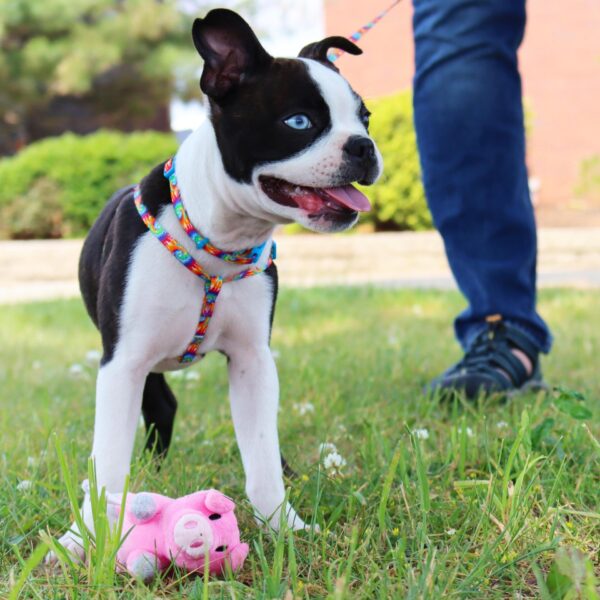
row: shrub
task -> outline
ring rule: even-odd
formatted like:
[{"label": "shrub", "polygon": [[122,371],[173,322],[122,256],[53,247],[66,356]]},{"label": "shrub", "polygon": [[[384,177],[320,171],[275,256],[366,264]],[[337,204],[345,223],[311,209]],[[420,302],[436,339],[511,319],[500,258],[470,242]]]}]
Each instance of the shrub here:
[{"label": "shrub", "polygon": [[14,156],[0,160],[0,222],[4,223],[2,235],[13,237],[59,237],[85,234],[110,196],[119,188],[138,181],[154,166],[175,152],[177,145],[175,137],[169,134],[148,131],[130,134],[110,131],[100,131],[85,137],[68,133],[58,137],[46,139],[30,145]]},{"label": "shrub", "polygon": [[403,92],[389,97],[368,103],[372,113],[370,131],[384,158],[384,172],[377,184],[364,190],[372,201],[373,211],[364,219],[373,223],[377,230],[419,230],[432,228],[432,221],[426,202],[422,183],[413,120],[411,92]]},{"label": "shrub", "polygon": [[593,203],[600,203],[600,155],[593,155],[584,160],[580,165],[578,182],[575,191],[577,197],[583,198]]},{"label": "shrub", "polygon": [[14,239],[57,238],[62,237],[63,231],[63,211],[57,199],[59,192],[57,184],[45,178],[41,178],[34,183],[31,188],[5,207],[1,212],[0,230],[4,236]]}]

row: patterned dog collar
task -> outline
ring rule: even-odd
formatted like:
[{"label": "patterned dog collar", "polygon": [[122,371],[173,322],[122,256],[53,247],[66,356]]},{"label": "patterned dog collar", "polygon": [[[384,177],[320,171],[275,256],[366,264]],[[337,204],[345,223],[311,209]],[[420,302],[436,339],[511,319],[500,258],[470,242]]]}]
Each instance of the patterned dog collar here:
[{"label": "patterned dog collar", "polygon": [[[190,363],[197,355],[199,347],[206,334],[209,323],[214,311],[215,304],[223,284],[247,278],[264,272],[272,263],[275,257],[275,241],[271,242],[271,254],[265,266],[249,268],[239,273],[225,277],[209,275],[203,268],[179,242],[169,234],[149,211],[143,202],[139,183],[134,189],[133,199],[138,213],[149,230],[163,245],[179,263],[204,281],[204,294],[199,321],[194,336],[183,354],[178,359],[180,363]],[[191,223],[185,210],[177,183],[174,157],[165,164],[164,175],[169,181],[171,199],[175,213],[184,230],[198,248],[214,256],[231,263],[246,265],[255,263],[261,256],[267,242],[259,246],[241,251],[223,251],[211,244],[209,239],[202,236]]]}]

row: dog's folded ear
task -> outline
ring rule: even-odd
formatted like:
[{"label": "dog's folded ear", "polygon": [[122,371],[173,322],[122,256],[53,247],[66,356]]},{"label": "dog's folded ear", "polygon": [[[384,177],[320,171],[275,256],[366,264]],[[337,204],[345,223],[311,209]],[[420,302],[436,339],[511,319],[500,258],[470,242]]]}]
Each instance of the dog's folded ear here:
[{"label": "dog's folded ear", "polygon": [[340,36],[330,36],[320,41],[309,44],[302,49],[299,54],[299,58],[306,58],[315,60],[336,71],[339,71],[335,65],[328,59],[327,55],[330,48],[334,48],[342,50],[353,55],[358,55],[362,54],[362,49],[348,39]]},{"label": "dog's folded ear", "polygon": [[192,29],[193,43],[205,62],[199,86],[206,95],[215,100],[222,99],[246,77],[268,66],[273,59],[262,46],[253,31],[243,18],[233,11],[226,9],[213,9],[204,18],[195,20]]}]

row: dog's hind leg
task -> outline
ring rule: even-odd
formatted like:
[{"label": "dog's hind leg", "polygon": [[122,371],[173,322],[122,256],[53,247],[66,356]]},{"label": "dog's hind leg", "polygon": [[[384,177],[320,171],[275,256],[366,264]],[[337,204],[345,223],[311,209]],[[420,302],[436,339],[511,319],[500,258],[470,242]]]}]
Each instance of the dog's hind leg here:
[{"label": "dog's hind leg", "polygon": [[172,435],[174,421],[177,408],[177,401],[165,378],[163,373],[151,373],[147,376],[143,392],[142,411],[147,431],[146,450],[156,451],[160,458],[167,454]]}]

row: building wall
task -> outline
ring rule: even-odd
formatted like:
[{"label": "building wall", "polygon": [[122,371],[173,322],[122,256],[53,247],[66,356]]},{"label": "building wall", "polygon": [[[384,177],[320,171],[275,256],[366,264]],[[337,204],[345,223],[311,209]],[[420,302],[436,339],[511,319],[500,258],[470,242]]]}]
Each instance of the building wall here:
[{"label": "building wall", "polygon": [[[528,22],[525,39],[520,52],[520,61],[525,99],[532,113],[532,129],[528,144],[528,162],[531,176],[538,180],[540,187],[537,196],[539,207],[550,213],[555,209],[575,209],[583,203],[573,198],[581,161],[594,154],[600,154],[600,2],[594,0],[528,0]],[[404,0],[359,42],[365,53],[359,57],[342,56],[338,65],[358,91],[367,97],[379,97],[410,86],[413,73],[412,0]],[[326,33],[348,35],[389,5],[390,0],[325,0]]]}]

